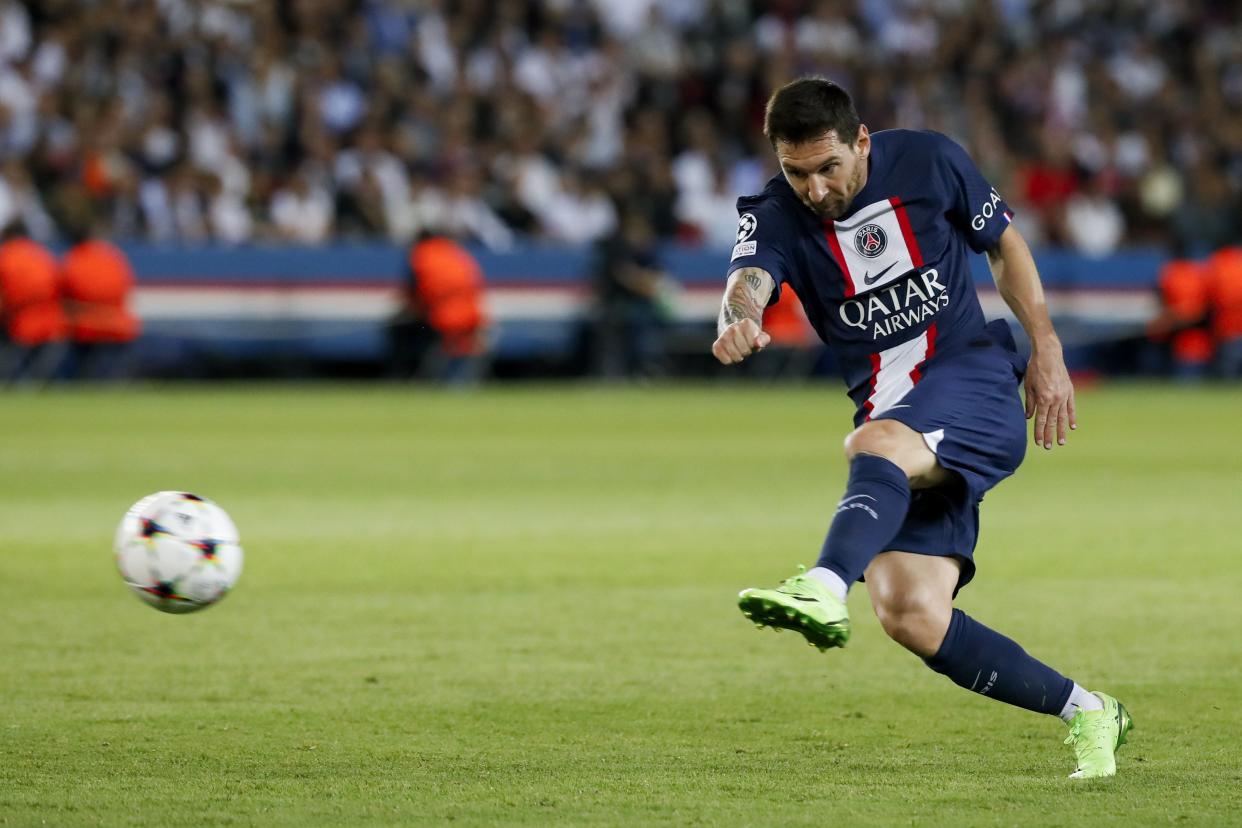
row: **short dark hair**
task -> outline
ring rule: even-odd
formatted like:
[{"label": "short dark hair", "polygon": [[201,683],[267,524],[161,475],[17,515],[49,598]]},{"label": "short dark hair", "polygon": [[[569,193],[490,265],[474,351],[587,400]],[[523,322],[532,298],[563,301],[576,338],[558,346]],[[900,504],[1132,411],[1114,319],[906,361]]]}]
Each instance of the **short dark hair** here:
[{"label": "short dark hair", "polygon": [[834,131],[840,141],[853,146],[857,138],[861,121],[848,92],[835,83],[821,77],[803,77],[785,85],[772,94],[768,101],[765,112],[764,133],[775,147],[778,140],[794,145],[818,139],[828,132]]}]

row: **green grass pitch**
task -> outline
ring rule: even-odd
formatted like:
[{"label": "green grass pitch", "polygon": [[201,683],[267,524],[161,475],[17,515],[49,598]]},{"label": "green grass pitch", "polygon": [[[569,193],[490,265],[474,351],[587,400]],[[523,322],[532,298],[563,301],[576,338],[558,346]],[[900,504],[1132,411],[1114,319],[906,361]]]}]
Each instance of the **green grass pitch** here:
[{"label": "green grass pitch", "polygon": [[[450,394],[396,387],[185,387],[4,396],[0,417],[0,825],[36,825],[1041,825],[1240,824],[1242,801],[1242,390],[1112,386],[1079,393],[1080,427],[1064,450],[1030,450],[1023,469],[986,498],[977,578],[958,603],[1085,685],[1113,692],[1131,708],[1137,724],[1115,779],[1075,784],[1061,723],[965,693],[884,638],[860,588],[851,597],[856,631],[848,649],[820,655],[794,635],[755,631],[734,607],[739,588],[771,584],[814,559],[845,475],[840,449],[850,410],[836,383],[801,389],[725,385],[611,390],[565,386]],[[189,617],[162,616],[129,595],[113,568],[110,537],[123,511],[142,495],[175,487],[216,498],[239,523],[248,558],[238,589],[220,605]]]}]

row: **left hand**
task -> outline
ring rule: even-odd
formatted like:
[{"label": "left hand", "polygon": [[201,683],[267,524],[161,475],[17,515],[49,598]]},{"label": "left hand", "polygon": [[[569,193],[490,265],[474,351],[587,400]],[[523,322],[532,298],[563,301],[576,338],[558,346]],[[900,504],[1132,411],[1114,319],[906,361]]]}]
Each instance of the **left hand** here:
[{"label": "left hand", "polygon": [[1036,443],[1051,450],[1054,436],[1058,445],[1065,445],[1068,431],[1077,428],[1075,411],[1074,392],[1064,361],[1060,343],[1054,340],[1046,344],[1034,345],[1024,381],[1025,399],[1025,414],[1027,419],[1034,417],[1033,435]]}]

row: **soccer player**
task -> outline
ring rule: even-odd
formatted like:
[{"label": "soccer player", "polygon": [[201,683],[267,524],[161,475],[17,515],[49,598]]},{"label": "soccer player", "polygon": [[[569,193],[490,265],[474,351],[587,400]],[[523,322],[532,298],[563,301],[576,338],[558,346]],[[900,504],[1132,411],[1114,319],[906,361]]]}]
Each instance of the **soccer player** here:
[{"label": "soccer player", "polygon": [[[1032,711],[1059,716],[1068,723],[1077,766],[1072,779],[1115,775],[1115,754],[1133,725],[1125,708],[1107,693],[1092,693],[1025,652],[1017,643],[953,607],[954,596],[973,576],[979,505],[986,492],[1017,469],[1025,453],[1025,418],[1034,417],[1034,440],[1045,449],[1064,444],[1069,429],[1076,428],[1073,390],[1029,249],[1011,221],[1013,213],[960,147],[940,133],[890,129],[870,135],[844,89],[822,78],[802,78],[779,89],[768,102],[764,127],[782,169],[759,194],[738,199],[739,227],[712,352],[724,365],[738,363],[768,345],[761,314],[786,283],[795,290],[820,337],[834,349],[856,408],[855,429],[844,439],[849,477],[815,567],[768,589],[742,590],[738,606],[758,626],[794,629],[821,651],[846,644],[851,630],[845,597],[853,582],[864,579],[885,633],[965,689]],[[967,266],[969,253],[986,253],[997,287],[1032,341],[1029,365],[1018,353],[1006,321],[985,322]],[[1017,391],[1025,376],[1025,407]]]}]

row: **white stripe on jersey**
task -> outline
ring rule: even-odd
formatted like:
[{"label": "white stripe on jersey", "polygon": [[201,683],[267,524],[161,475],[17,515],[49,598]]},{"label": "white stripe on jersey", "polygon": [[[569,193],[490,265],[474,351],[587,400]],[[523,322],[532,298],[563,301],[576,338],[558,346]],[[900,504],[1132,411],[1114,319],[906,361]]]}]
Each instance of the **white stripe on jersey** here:
[{"label": "white stripe on jersey", "polygon": [[936,329],[934,325],[915,338],[880,352],[872,357],[873,365],[872,390],[864,405],[868,412],[867,418],[870,419],[883,413],[899,403],[906,394],[913,389],[921,377],[920,369],[934,351]]}]

